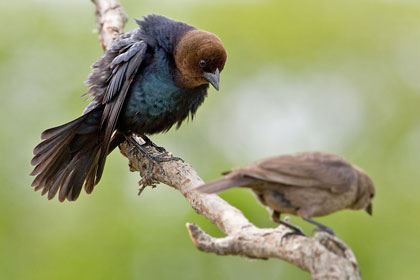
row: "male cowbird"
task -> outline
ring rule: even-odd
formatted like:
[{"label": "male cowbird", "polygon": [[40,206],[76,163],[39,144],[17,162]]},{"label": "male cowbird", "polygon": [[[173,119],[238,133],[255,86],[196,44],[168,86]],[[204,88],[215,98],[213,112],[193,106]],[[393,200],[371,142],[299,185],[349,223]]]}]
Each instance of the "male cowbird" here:
[{"label": "male cowbird", "polygon": [[264,159],[226,173],[222,178],[198,187],[196,190],[206,193],[216,193],[236,186],[251,188],[261,203],[269,208],[272,220],[292,228],[298,232],[302,233],[299,228],[280,220],[281,213],[286,213],[296,215],[311,223],[315,224],[318,230],[334,233],[331,229],[311,219],[313,217],[326,215],[342,209],[351,209],[356,210],[365,209],[367,213],[372,214],[372,202],[375,192],[373,183],[367,174],[356,166],[352,165],[337,155],[320,152],[304,152],[290,155],[283,155]]},{"label": "male cowbird", "polygon": [[137,22],[140,28],[131,32],[121,35],[113,42],[109,49],[92,67],[92,71],[86,82],[89,88],[87,95],[93,98],[80,117],[66,124],[44,131],[41,136],[42,141],[34,150],[34,157],[31,162],[35,167],[31,175],[36,176],[32,184],[35,190],[42,190],[42,194],[48,193],[48,198],[52,199],[57,193],[60,201],[67,200],[72,201],[78,198],[83,185],[87,193],[91,193],[101,177],[107,155],[125,139],[131,140],[148,158],[151,164],[156,164],[160,167],[159,162],[169,159],[165,157],[154,157],[132,139],[132,133],[144,138],[148,144],[153,144],[146,135],[167,131],[175,124],[179,127],[188,116],[193,116],[206,97],[209,84],[219,90],[219,74],[223,70],[227,55],[220,39],[214,34],[197,29],[187,24],[156,15],[150,15]]}]

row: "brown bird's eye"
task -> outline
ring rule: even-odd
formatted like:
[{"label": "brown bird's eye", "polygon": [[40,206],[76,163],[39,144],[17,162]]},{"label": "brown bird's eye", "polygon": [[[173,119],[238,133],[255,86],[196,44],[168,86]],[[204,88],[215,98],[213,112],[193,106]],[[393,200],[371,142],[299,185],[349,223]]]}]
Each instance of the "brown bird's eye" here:
[{"label": "brown bird's eye", "polygon": [[201,68],[205,68],[207,66],[207,62],[205,60],[201,60],[199,61],[199,65]]}]

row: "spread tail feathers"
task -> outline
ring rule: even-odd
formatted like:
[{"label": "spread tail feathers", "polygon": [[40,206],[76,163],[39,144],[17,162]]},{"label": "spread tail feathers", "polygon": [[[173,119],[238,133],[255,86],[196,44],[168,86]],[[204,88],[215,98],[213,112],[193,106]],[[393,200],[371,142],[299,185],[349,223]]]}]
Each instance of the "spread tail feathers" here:
[{"label": "spread tail feathers", "polygon": [[99,124],[102,113],[102,109],[97,109],[91,111],[72,121],[66,124],[44,131],[41,135],[42,142],[36,146],[33,152],[34,156],[30,163],[35,167],[30,176],[36,176],[32,184],[36,191],[42,190],[42,195],[48,194],[48,199],[53,199],[58,192],[59,201],[67,200],[72,201],[77,199],[84,184],[86,192],[91,194],[94,186],[100,178],[98,178],[102,172],[98,166],[99,159],[101,152],[101,135],[99,131]]},{"label": "spread tail feathers", "polygon": [[235,174],[231,173],[221,178],[206,184],[200,186],[195,189],[197,191],[205,193],[216,193],[235,187],[246,186],[254,184],[257,180],[253,178],[245,177],[239,174]]}]

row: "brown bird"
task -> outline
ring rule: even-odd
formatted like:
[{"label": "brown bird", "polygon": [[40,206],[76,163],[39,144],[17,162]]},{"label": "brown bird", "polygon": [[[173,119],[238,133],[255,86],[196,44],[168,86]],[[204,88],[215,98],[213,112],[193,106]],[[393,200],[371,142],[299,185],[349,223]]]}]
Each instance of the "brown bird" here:
[{"label": "brown bird", "polygon": [[224,177],[199,187],[195,190],[206,193],[216,193],[236,186],[251,188],[261,203],[268,207],[273,221],[283,224],[293,229],[298,233],[304,234],[299,228],[281,220],[279,216],[283,213],[296,215],[317,226],[316,230],[320,230],[335,234],[332,229],[313,220],[312,217],[324,216],[342,209],[350,209],[354,210],[365,209],[368,214],[372,215],[372,200],[375,194],[373,182],[365,172],[356,166],[352,165],[337,155],[321,152],[304,152],[295,154],[273,157],[254,162],[243,167],[224,173]]}]

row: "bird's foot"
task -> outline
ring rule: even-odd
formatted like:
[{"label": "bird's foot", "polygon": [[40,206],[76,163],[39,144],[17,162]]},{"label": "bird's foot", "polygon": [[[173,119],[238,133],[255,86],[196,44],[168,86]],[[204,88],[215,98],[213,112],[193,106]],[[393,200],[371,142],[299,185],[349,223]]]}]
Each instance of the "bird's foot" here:
[{"label": "bird's foot", "polygon": [[180,161],[184,162],[184,160],[182,158],[178,157],[173,157],[171,153],[166,151],[166,149],[165,148],[154,143],[151,139],[144,135],[140,137],[146,142],[141,146],[150,146],[154,148],[159,152],[161,153],[155,156],[154,155],[154,159],[160,162],[170,161],[174,160],[176,161]]},{"label": "bird's foot", "polygon": [[159,146],[152,141],[151,139],[144,135],[140,137],[146,142],[142,145],[145,146],[145,145],[153,147],[157,150],[162,153],[166,152],[166,149],[164,147],[160,146]]},{"label": "bird's foot", "polygon": [[297,236],[295,235],[301,236],[305,236],[306,238],[306,234],[301,230],[299,231],[294,231],[288,232],[282,236],[281,241],[282,242],[284,238],[287,238],[291,236]]},{"label": "bird's foot", "polygon": [[145,184],[153,186],[160,182],[156,180],[153,177],[152,173],[153,169],[153,165],[156,165],[159,169],[162,176],[166,175],[164,170],[161,164],[161,162],[177,161],[183,160],[181,158],[177,157],[173,157],[170,153],[166,152],[161,153],[156,155],[153,155],[145,150],[143,151],[142,151],[145,156],[149,161],[149,163],[147,171],[147,175],[144,181],[143,185]]},{"label": "bird's foot", "polygon": [[132,153],[135,148],[142,153],[149,161],[147,172],[147,175],[138,183],[144,186],[154,186],[160,182],[153,178],[152,172],[153,170],[153,165],[156,165],[159,169],[162,176],[165,176],[165,172],[163,168],[160,163],[162,162],[177,161],[184,161],[178,157],[173,157],[170,153],[166,151],[156,155],[153,155],[149,152],[147,150],[145,146],[149,143],[142,144],[138,143],[133,137],[127,137],[127,139],[134,147],[128,152]]},{"label": "bird's foot", "polygon": [[287,238],[291,236],[298,235],[302,236],[306,236],[306,235],[300,227],[293,225],[285,221],[279,220],[278,219],[278,223],[279,223],[293,230],[293,231],[287,233],[283,235],[282,239],[281,237],[281,243],[285,237],[286,238]]}]

